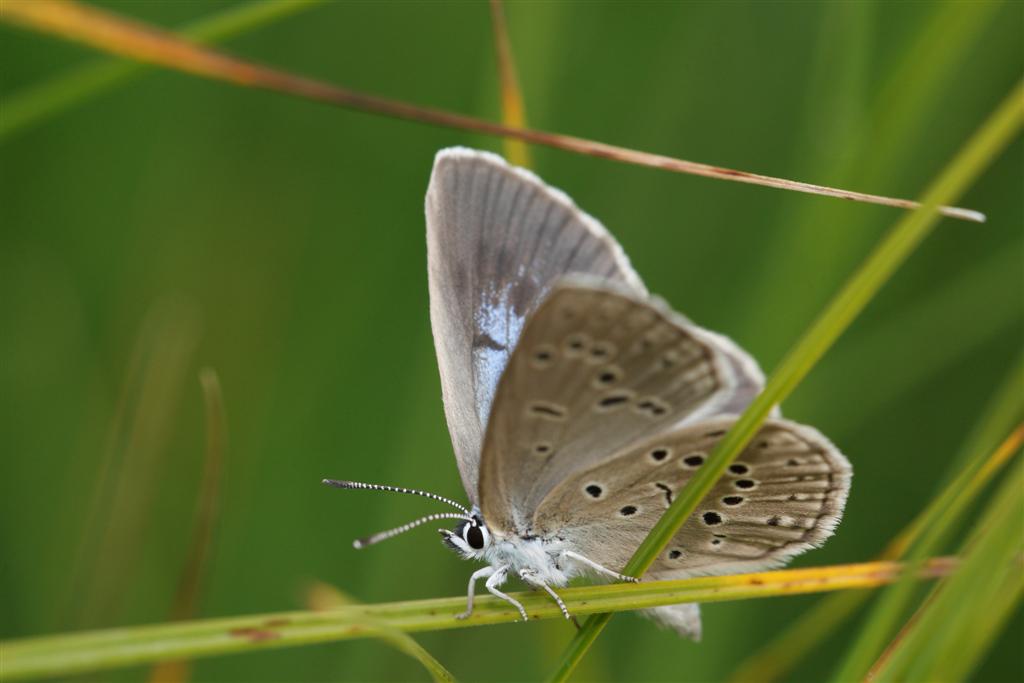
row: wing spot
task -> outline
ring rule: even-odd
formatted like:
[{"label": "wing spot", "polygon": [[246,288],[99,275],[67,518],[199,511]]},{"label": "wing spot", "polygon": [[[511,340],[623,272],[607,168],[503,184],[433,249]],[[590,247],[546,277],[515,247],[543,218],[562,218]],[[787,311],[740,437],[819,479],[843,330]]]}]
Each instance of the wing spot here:
[{"label": "wing spot", "polygon": [[539,442],[534,445],[533,448],[534,453],[538,455],[547,455],[551,453],[552,449],[552,444],[545,442]]},{"label": "wing spot", "polygon": [[721,544],[722,540],[721,538],[714,538],[711,540],[711,544],[717,546]]},{"label": "wing spot", "polygon": [[564,421],[567,417],[567,409],[563,406],[557,404],[545,402],[535,402],[529,405],[528,410],[529,414],[535,417],[555,421]]},{"label": "wing spot", "polygon": [[630,401],[631,394],[623,392],[618,392],[606,395],[599,400],[594,408],[600,412],[606,412],[614,409]]},{"label": "wing spot", "polygon": [[687,467],[695,468],[701,466],[704,462],[704,456],[701,454],[692,454],[683,458],[682,461]]},{"label": "wing spot", "polygon": [[731,506],[735,506],[741,504],[745,499],[741,496],[726,496],[722,498],[723,504]]},{"label": "wing spot", "polygon": [[781,520],[779,516],[774,516],[767,519],[766,524],[774,527],[779,526]]},{"label": "wing spot", "polygon": [[737,463],[729,466],[729,470],[734,474],[741,475],[747,474],[749,471],[749,467],[746,465],[741,463]]},{"label": "wing spot", "polygon": [[584,354],[592,342],[588,335],[581,333],[575,333],[566,337],[564,341],[564,351],[567,357],[578,357]]},{"label": "wing spot", "polygon": [[723,522],[721,515],[716,512],[712,511],[708,511],[703,513],[702,518],[706,525],[711,526],[719,524]]},{"label": "wing spot", "polygon": [[787,466],[794,467],[798,466],[801,464],[799,460],[792,458],[787,461]]},{"label": "wing spot", "polygon": [[590,348],[590,352],[589,361],[595,363],[605,362],[612,358],[616,355],[617,351],[616,347],[608,341],[599,341]]},{"label": "wing spot", "polygon": [[649,456],[653,461],[657,462],[661,462],[668,458],[672,450],[664,447],[659,447],[654,449],[649,452]]},{"label": "wing spot", "polygon": [[531,358],[531,364],[536,368],[540,369],[548,367],[551,365],[556,355],[556,349],[550,345],[544,344],[535,348]]},{"label": "wing spot", "polygon": [[666,499],[667,505],[672,505],[672,497],[673,493],[672,489],[668,485],[661,482],[656,482],[655,486],[663,491]]},{"label": "wing spot", "polygon": [[651,397],[640,401],[635,406],[636,412],[655,418],[664,416],[668,411],[668,405],[659,399]]},{"label": "wing spot", "polygon": [[597,499],[601,497],[603,493],[603,489],[600,485],[592,483],[586,486],[584,490],[591,498]]},{"label": "wing spot", "polygon": [[638,508],[632,505],[628,505],[623,507],[619,511],[620,515],[624,516],[624,517],[633,515],[638,512]]},{"label": "wing spot", "polygon": [[756,487],[756,483],[754,480],[746,479],[741,479],[734,482],[734,484],[737,488],[744,489],[752,489]]},{"label": "wing spot", "polygon": [[682,556],[682,551],[677,549],[673,549],[668,553],[668,557],[673,560],[678,559]]},{"label": "wing spot", "polygon": [[600,369],[593,379],[592,386],[599,389],[607,387],[622,379],[624,372],[617,366],[611,364]]}]

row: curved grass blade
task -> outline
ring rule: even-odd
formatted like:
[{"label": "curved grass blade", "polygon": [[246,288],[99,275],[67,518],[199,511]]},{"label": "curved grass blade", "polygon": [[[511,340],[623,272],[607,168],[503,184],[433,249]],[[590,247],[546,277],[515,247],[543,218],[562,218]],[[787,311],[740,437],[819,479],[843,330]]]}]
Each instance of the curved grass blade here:
[{"label": "curved grass blade", "polygon": [[[109,59],[79,66],[66,73],[4,97],[3,115],[0,119],[0,142],[9,137],[102,93],[129,82],[154,68],[144,63]],[[239,5],[187,25],[180,30],[180,36],[201,44],[218,43],[268,24],[317,4],[321,4],[325,0],[257,0]]]},{"label": "curved grass blade", "polygon": [[[216,372],[211,368],[204,368],[200,371],[199,378],[203,394],[206,417],[206,439],[205,456],[193,531],[187,557],[181,572],[171,612],[171,620],[183,620],[193,617],[202,591],[203,580],[211,547],[218,514],[226,439],[226,420],[220,383]],[[150,673],[149,680],[154,683],[169,683],[188,680],[190,673],[190,662],[183,660],[160,662]]]},{"label": "curved grass blade", "polygon": [[[519,621],[518,611],[492,595],[478,598],[472,617],[462,620],[455,617],[465,608],[465,596],[371,605],[348,605],[324,612],[304,611],[253,615],[131,627],[31,638],[2,642],[5,681],[60,676],[175,659],[183,659],[368,637],[380,637],[380,628],[404,632],[431,631]],[[718,602],[851,589],[873,588],[899,579],[903,568],[898,562],[867,563],[682,580],[575,587],[559,592],[568,608],[576,614],[633,610],[681,602]],[[529,592],[512,594],[523,604],[532,619],[563,619],[559,607],[545,595]],[[917,573],[920,578],[943,577],[956,569],[956,558],[936,558]]]},{"label": "curved grass blade", "polygon": [[[401,652],[418,661],[424,668],[435,683],[455,683],[456,679],[445,667],[414,639],[409,635],[399,630],[379,625],[373,625],[375,632],[371,634],[382,640]],[[313,581],[306,589],[306,605],[310,610],[323,612],[335,610],[346,606],[360,604],[356,600],[331,585],[321,581]]]},{"label": "curved grass blade", "polygon": [[[831,595],[822,599],[793,622],[783,633],[745,661],[730,678],[734,683],[752,680],[768,683],[782,678],[814,648],[833,634],[840,625],[868,600],[871,593],[848,592]],[[968,459],[969,468],[961,469],[957,477],[905,528],[891,541],[877,560],[898,560],[940,514],[962,494],[968,500],[973,500],[1013,454],[1013,450],[996,448],[985,461]],[[983,418],[967,440],[956,461],[964,460],[963,454],[970,456],[994,450],[988,435],[993,419],[1003,433],[1021,418],[1020,384],[1022,365],[1014,366],[1010,379],[996,394],[988,409],[982,413]],[[1007,406],[1013,408],[1009,424],[1003,424]]]},{"label": "curved grass blade", "polygon": [[129,369],[94,494],[94,502],[84,521],[81,544],[71,571],[69,586],[74,613],[67,617],[67,622],[78,628],[94,627],[116,622],[124,606],[125,586],[138,566],[161,475],[169,465],[169,444],[182,392],[186,386],[190,365],[200,338],[200,316],[190,300],[165,299],[154,304],[146,314]]},{"label": "curved grass blade", "polygon": [[[582,154],[676,172],[906,209],[919,208],[917,202],[846,190],[779,178],[639,151],[577,137],[505,125],[447,111],[419,106],[351,90],[255,64],[204,48],[137,21],[128,20],[108,12],[67,0],[35,0],[31,2],[7,1],[0,9],[0,19],[83,43],[104,51],[209,78],[247,87],[259,88],[352,109],[418,122],[514,139]],[[946,216],[974,222],[985,222],[983,213],[958,207],[939,206],[935,209]]]},{"label": "curved grass blade", "polygon": [[[791,392],[932,229],[939,217],[937,207],[943,203],[956,200],[1017,134],[1024,123],[1024,82],[1020,82],[925,192],[921,208],[902,219],[869,256],[784,359],[769,379],[765,388],[713,450],[706,463],[679,493],[677,498],[643,541],[622,573],[640,577],[664,548],[732,461],[753,437],[771,410]],[[565,681],[611,617],[608,613],[589,618],[569,645],[553,680]]]},{"label": "curved grass blade", "polygon": [[[854,642],[833,678],[837,681],[859,680],[865,675],[883,650],[886,643],[893,633],[913,597],[914,584],[901,581],[882,594],[872,610],[858,639]],[[907,559],[909,566],[915,566],[927,557],[927,553],[943,544],[949,537],[966,509],[979,490],[968,486],[958,487],[954,486],[949,489],[951,494],[941,507],[936,507],[934,517],[922,522],[921,537],[912,547]],[[1003,463],[1016,453],[1024,442],[1024,423],[1011,432],[989,460],[979,461],[974,469],[981,478],[987,478]]]},{"label": "curved grass blade", "polygon": [[959,681],[966,676],[991,644],[1006,619],[1019,602],[1024,586],[1024,572],[1021,565],[1022,539],[1024,535],[1024,520],[1020,513],[1024,492],[1024,464],[1018,464],[1000,488],[993,502],[989,505],[963,555],[964,560],[955,577],[941,583],[898,640],[873,669],[873,680],[883,683],[896,680]]}]

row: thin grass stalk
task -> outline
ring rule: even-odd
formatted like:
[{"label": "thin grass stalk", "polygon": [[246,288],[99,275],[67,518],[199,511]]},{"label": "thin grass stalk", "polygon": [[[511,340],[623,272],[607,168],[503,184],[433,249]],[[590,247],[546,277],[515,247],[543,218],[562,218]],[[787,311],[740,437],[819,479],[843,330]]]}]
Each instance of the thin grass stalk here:
[{"label": "thin grass stalk", "polygon": [[[837,681],[859,680],[867,673],[880,654],[899,623],[913,597],[915,586],[908,582],[901,582],[882,594],[871,611],[863,629],[832,678]],[[924,560],[929,552],[941,546],[951,535],[957,523],[977,494],[981,487],[964,486],[960,487],[950,487],[951,494],[936,511],[934,518],[929,519],[918,540],[914,543],[907,557],[908,563],[913,566]],[[991,458],[980,460],[974,469],[982,480],[992,475],[998,467],[1017,452],[1024,441],[1024,424],[1017,427],[999,446]]]},{"label": "thin grass stalk", "polygon": [[[0,9],[0,18],[12,23],[86,44],[104,51],[236,85],[268,90],[350,109],[422,123],[518,140],[577,153],[675,172],[907,209],[919,208],[917,202],[779,178],[639,151],[573,136],[510,126],[452,112],[430,108],[359,92],[255,64],[201,47],[138,21],[124,19],[115,14],[68,0],[37,0],[22,3],[9,0]],[[985,222],[983,213],[958,207],[938,206],[937,210],[946,216],[974,222]]]},{"label": "thin grass stalk", "polygon": [[[0,142],[104,92],[125,84],[153,69],[151,65],[139,62],[116,59],[106,59],[79,66],[65,73],[6,96],[3,103],[3,114],[0,118]],[[216,44],[274,22],[318,4],[322,4],[325,0],[258,0],[243,3],[186,25],[179,30],[180,36],[200,44]]]},{"label": "thin grass stalk", "polygon": [[[962,492],[972,501],[1014,454],[1012,450],[997,448],[990,436],[995,425],[1003,435],[1023,416],[1020,395],[1023,354],[1011,371],[1008,378],[988,403],[978,424],[972,431],[954,462],[966,461],[967,467],[961,468],[956,477],[893,539],[876,559],[880,561],[900,559],[919,537]],[[826,596],[790,624],[785,631],[744,662],[730,678],[733,683],[752,680],[767,683],[782,678],[813,649],[833,634],[840,625],[871,597],[871,593],[845,592]],[[980,460],[977,453],[991,452],[986,460]]]},{"label": "thin grass stalk", "polygon": [[[1019,463],[1003,483],[993,501],[987,508],[963,554],[964,561],[955,579],[943,582],[930,598],[925,607],[880,664],[873,668],[875,680],[880,683],[899,680],[962,680],[998,633],[997,626],[1006,617],[1005,603],[1011,611],[1020,595],[1024,574],[1021,569],[1020,558],[1024,528],[1020,512],[1024,489],[1024,463]],[[1000,612],[1004,615],[993,624],[990,617]]]},{"label": "thin grass stalk", "polygon": [[90,521],[97,523],[86,533],[96,533],[86,547],[91,558],[81,567],[83,584],[71,599],[77,610],[71,622],[80,627],[95,627],[117,621],[125,596],[124,586],[136,569],[146,535],[145,531],[153,513],[153,503],[161,474],[169,465],[169,441],[181,395],[187,381],[189,364],[199,341],[199,321],[196,310],[186,301],[168,299],[156,303],[147,314],[140,340],[142,359],[136,386],[131,388],[127,400],[128,412],[123,423],[123,432],[114,436],[117,452],[109,462],[109,484],[100,483],[104,506]]},{"label": "thin grass stalk", "polygon": [[[677,498],[652,529],[623,570],[627,575],[642,576],[730,464],[755,435],[770,411],[790,393],[927,235],[939,219],[938,206],[957,199],[1016,135],[1024,122],[1024,82],[1020,82],[926,191],[920,208],[902,219],[869,256],[784,359],[769,379],[763,392],[757,397],[713,450],[706,463],[678,494]],[[587,620],[571,642],[552,680],[565,681],[610,619],[610,614],[600,614]]]},{"label": "thin grass stalk", "polygon": [[[473,615],[465,621],[456,617],[465,607],[465,596],[369,605],[350,605],[329,611],[297,611],[168,623],[22,639],[2,642],[5,680],[60,676],[175,659],[193,659],[201,657],[340,640],[382,636],[381,629],[409,632],[440,630],[519,621],[518,611],[502,600],[487,595],[477,599]],[[878,562],[682,580],[572,587],[560,592],[567,607],[576,614],[640,609],[682,602],[718,602],[839,590],[872,588],[894,581],[901,575],[902,564]],[[532,592],[512,594],[526,608],[532,619],[562,619],[561,611],[548,596]],[[920,578],[943,577],[956,569],[956,558],[938,558],[917,572]]]},{"label": "thin grass stalk", "polygon": [[[182,620],[194,617],[201,595],[218,515],[226,447],[226,419],[220,382],[216,371],[211,368],[204,368],[200,371],[199,380],[203,395],[206,423],[206,438],[202,476],[189,548],[180,575],[170,614],[172,620]],[[182,660],[160,662],[149,674],[149,683],[174,683],[188,680],[191,672],[190,662]]]}]

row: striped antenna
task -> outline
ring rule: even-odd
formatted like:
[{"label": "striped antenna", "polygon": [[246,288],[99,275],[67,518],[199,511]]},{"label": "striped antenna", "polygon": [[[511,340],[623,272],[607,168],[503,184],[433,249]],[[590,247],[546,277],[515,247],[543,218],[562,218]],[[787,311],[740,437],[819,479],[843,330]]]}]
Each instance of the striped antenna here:
[{"label": "striped antenna", "polygon": [[393,486],[341,480],[323,479],[322,483],[333,487],[345,489],[361,489],[377,491],[384,491],[401,493],[421,496],[449,504],[464,513],[465,517],[458,518],[471,518],[471,511],[457,502],[448,498],[432,493],[419,490]]},{"label": "striped antenna", "polygon": [[458,519],[472,522],[472,518],[455,513],[436,513],[418,519],[398,527],[389,530],[376,533],[367,537],[354,540],[353,545],[356,549],[360,549],[388,539],[410,530],[428,522],[440,519]]}]

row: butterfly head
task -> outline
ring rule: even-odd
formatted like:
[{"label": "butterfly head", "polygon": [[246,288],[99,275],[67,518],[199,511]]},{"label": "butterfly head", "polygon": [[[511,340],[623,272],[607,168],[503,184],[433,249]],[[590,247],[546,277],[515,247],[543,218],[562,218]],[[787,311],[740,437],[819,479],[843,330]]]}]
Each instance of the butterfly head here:
[{"label": "butterfly head", "polygon": [[473,514],[470,518],[461,522],[453,530],[439,529],[444,544],[452,550],[466,559],[482,559],[491,544],[491,535],[485,523],[479,514]]}]

